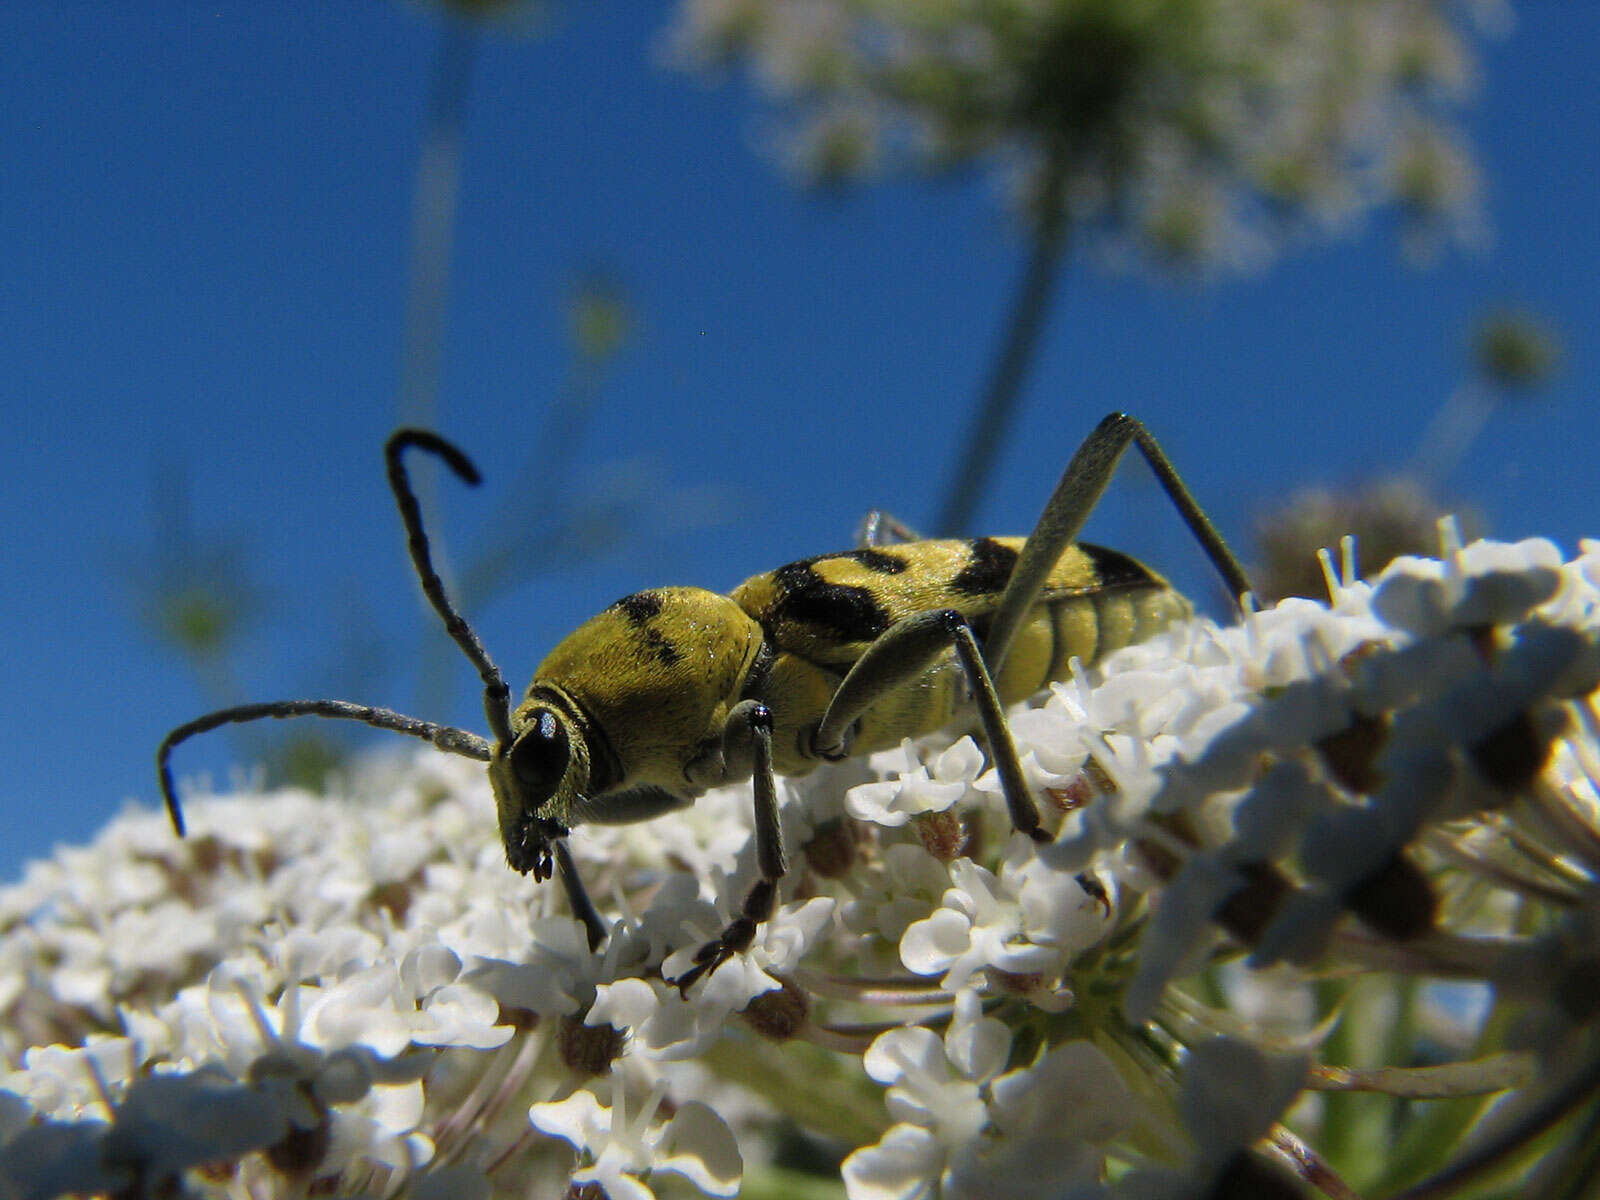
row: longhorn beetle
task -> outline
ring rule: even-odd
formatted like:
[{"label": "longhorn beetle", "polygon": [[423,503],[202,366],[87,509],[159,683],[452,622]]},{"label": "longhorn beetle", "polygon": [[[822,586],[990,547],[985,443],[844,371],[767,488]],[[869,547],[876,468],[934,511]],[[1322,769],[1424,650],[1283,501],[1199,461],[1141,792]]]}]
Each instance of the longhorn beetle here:
[{"label": "longhorn beetle", "polygon": [[1141,422],[1114,412],[1080,445],[1027,539],[920,540],[880,513],[868,517],[857,549],[797,561],[746,581],[727,596],[686,586],[652,589],[625,596],[556,644],[514,710],[502,675],[446,594],[436,570],[403,457],[412,447],[436,455],[463,481],[476,485],[480,474],[461,450],[432,432],[400,428],[385,443],[386,468],[424,594],[481,677],[491,741],[463,730],[341,700],[289,700],[225,708],[176,727],[157,749],[160,786],[174,827],[184,833],[168,760],[179,742],[227,723],[307,715],[353,720],[427,740],[442,750],[487,763],[508,865],[543,882],[557,872],[594,949],[607,932],[563,841],[579,823],[633,823],[685,806],[713,786],[753,778],[758,877],[722,934],[698,950],[694,966],[675,982],[681,991],[751,944],[759,925],[773,913],[785,867],[774,774],[803,774],[823,762],[868,753],[937,730],[974,706],[989,756],[999,775],[1013,826],[1036,840],[1047,840],[1002,710],[1065,674],[1073,657],[1089,663],[1190,613],[1190,605],[1157,575],[1122,553],[1072,541],[1103,493],[1127,445],[1136,443],[1182,517],[1236,598],[1250,589],[1244,571]]}]

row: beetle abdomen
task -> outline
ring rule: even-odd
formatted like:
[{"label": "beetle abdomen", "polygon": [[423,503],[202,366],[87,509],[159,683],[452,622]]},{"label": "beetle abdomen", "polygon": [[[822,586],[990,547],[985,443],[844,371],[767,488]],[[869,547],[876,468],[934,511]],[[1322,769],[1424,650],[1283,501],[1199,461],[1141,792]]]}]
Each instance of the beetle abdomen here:
[{"label": "beetle abdomen", "polygon": [[[982,643],[1025,539],[999,537],[970,540],[927,540],[849,551],[802,560],[748,580],[730,595],[760,625],[777,656],[765,692],[776,721],[774,749],[780,771],[799,774],[815,765],[808,743],[810,731],[843,675],[877,637],[900,619],[921,612],[952,608],[966,616]],[[1164,580],[1127,555],[1092,545],[1069,545],[1052,570],[1039,599],[1017,634],[996,684],[1004,703],[1018,702],[1066,673],[1073,656],[1088,662],[1149,636],[1192,609]],[[952,657],[945,657],[911,684],[880,698],[863,717],[851,749],[857,754],[888,747],[947,726],[966,702],[966,680]]]}]

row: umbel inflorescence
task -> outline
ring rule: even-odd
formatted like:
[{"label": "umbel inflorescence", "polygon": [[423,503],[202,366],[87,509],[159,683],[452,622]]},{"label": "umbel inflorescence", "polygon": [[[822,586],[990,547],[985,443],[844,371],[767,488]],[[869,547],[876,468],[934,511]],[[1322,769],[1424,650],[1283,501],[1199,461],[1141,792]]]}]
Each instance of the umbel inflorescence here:
[{"label": "umbel inflorescence", "polygon": [[[710,897],[738,895],[754,870],[747,785],[713,791],[686,812],[640,826],[582,829],[570,845],[612,930],[597,954],[554,890],[505,870],[482,768],[430,752],[358,766],[322,796],[291,789],[190,797],[184,842],[152,811],[128,811],[87,847],[61,849],[0,895],[0,1197],[606,1195],[621,1200],[663,1188],[725,1196],[771,1173],[797,1131],[853,1200],[917,1196],[1070,1198],[1394,1193],[1384,1162],[1319,1157],[1318,1137],[1333,1128],[1329,1093],[1363,1091],[1417,1102],[1396,1111],[1396,1146],[1439,1097],[1482,1097],[1485,1111],[1432,1140],[1425,1195],[1454,1195],[1484,1171],[1533,1169],[1530,1195],[1555,1195],[1593,1165],[1584,1123],[1600,1108],[1596,967],[1600,960],[1600,543],[1568,561],[1547,541],[1459,546],[1446,525],[1441,560],[1401,559],[1371,582],[1328,564],[1330,604],[1291,600],[1230,627],[1188,623],[1074,676],[1010,719],[1032,788],[1052,801],[1048,843],[1011,835],[993,775],[970,737],[923,742],[781,783],[786,843],[798,848],[779,912],[748,949],[682,995],[667,983],[729,918]],[[1355,987],[1390,987],[1385,1062],[1330,1061]]]}]

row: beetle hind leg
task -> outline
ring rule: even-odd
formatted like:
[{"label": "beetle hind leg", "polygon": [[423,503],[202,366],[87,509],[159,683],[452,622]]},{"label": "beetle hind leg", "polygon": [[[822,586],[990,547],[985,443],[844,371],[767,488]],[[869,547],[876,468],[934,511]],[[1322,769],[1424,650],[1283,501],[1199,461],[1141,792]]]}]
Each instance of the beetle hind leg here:
[{"label": "beetle hind leg", "polygon": [[1248,576],[1226,542],[1185,485],[1162,448],[1139,420],[1124,413],[1113,413],[1104,418],[1078,448],[1050,496],[1011,573],[991,621],[983,650],[988,669],[998,675],[1013,641],[1067,545],[1073,541],[1105,491],[1120,460],[1131,444],[1139,449],[1166,494],[1235,599],[1251,589]]}]

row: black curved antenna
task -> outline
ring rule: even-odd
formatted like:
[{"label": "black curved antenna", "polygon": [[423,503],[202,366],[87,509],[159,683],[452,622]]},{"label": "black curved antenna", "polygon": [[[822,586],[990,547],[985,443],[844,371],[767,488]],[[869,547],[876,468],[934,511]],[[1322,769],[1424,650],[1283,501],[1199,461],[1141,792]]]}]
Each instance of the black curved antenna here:
[{"label": "black curved antenna", "polygon": [[378,728],[390,730],[427,740],[441,750],[480,761],[488,761],[492,755],[489,743],[478,735],[452,727],[416,719],[390,710],[343,701],[318,699],[269,702],[243,705],[212,712],[174,729],[161,741],[157,756],[161,788],[168,813],[179,837],[185,834],[185,825],[175,793],[169,762],[172,750],[185,740],[228,723],[239,723],[268,718],[282,719],[306,715],[353,720]]},{"label": "black curved antenna", "polygon": [[482,479],[468,457],[450,442],[427,430],[401,427],[388,438],[384,451],[388,476],[407,534],[409,552],[424,592],[450,634],[477,669],[485,687],[485,713],[492,733],[498,743],[508,746],[512,739],[509,717],[509,691],[500,672],[465,619],[454,609],[431,562],[431,555],[418,504],[402,459],[405,449],[413,446],[439,456],[461,480],[475,487]]},{"label": "black curved antenna", "polygon": [[[413,447],[435,454],[464,482],[476,486],[482,478],[468,457],[454,445],[431,431],[403,427],[389,436],[384,449],[387,474],[407,534],[408,550],[425,594],[452,637],[476,667],[485,687],[485,710],[491,730],[499,744],[510,744],[509,693],[500,672],[465,619],[454,608],[433,565],[420,510],[403,461],[404,450]],[[242,705],[215,711],[173,729],[161,742],[157,755],[158,774],[164,802],[177,834],[184,835],[185,825],[172,780],[170,757],[173,749],[187,739],[226,724],[309,715],[348,720],[426,740],[441,750],[480,761],[490,761],[492,744],[478,735],[460,729],[422,720],[387,709],[340,700],[300,699]]]}]

